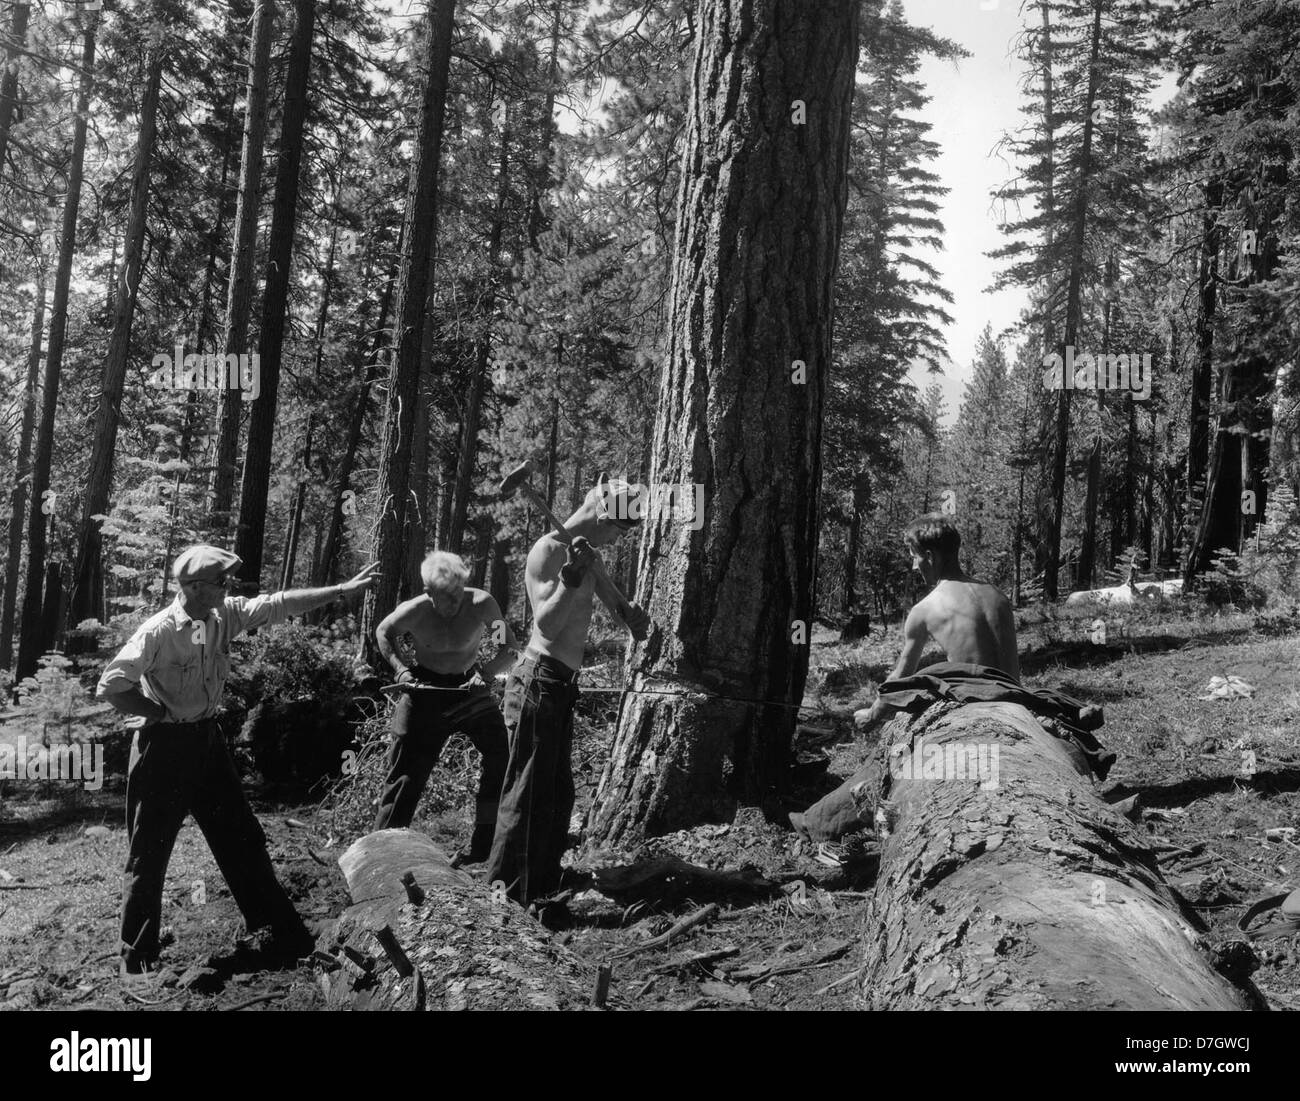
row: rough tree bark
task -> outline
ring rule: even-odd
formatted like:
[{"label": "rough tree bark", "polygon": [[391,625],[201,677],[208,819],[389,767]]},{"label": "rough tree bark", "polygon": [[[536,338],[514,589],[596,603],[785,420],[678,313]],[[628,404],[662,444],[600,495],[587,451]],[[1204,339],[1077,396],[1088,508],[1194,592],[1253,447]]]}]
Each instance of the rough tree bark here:
[{"label": "rough tree bark", "polygon": [[[1239,288],[1225,304],[1243,311],[1219,368],[1217,429],[1211,442],[1205,476],[1205,492],[1190,551],[1187,578],[1210,569],[1221,547],[1238,552],[1266,510],[1277,360],[1284,354],[1257,337],[1278,323],[1277,318],[1250,297],[1249,288],[1272,280],[1281,259],[1276,223],[1281,207],[1278,195],[1267,196],[1269,182],[1285,184],[1285,166],[1258,165],[1253,183],[1245,185],[1237,200],[1247,213],[1246,228],[1257,235],[1258,245],[1247,253],[1239,243],[1235,254],[1229,254],[1229,285]],[[1280,178],[1271,182],[1264,174],[1277,172]],[[1249,505],[1243,495],[1253,494]]]},{"label": "rough tree bark", "polygon": [[25,43],[31,5],[20,1],[14,4],[12,14],[3,74],[0,78],[0,176],[4,173],[9,137],[17,105],[19,86],[20,58]]},{"label": "rough tree bark", "polygon": [[34,428],[46,304],[46,261],[43,256],[38,262],[35,308],[33,318],[28,362],[16,459],[14,484],[11,493],[10,524],[0,621],[0,668],[9,669],[13,658],[13,632],[19,575],[22,555],[23,519],[27,504],[28,484],[31,472],[31,445]]},{"label": "rough tree bark", "polygon": [[[265,141],[271,41],[274,35],[275,0],[258,0],[252,19],[240,175],[222,346],[225,355],[248,354],[248,329],[254,290],[254,263]],[[218,437],[211,488],[210,523],[223,526],[228,523],[232,503],[238,444],[241,391],[229,388],[217,399],[220,408]]]},{"label": "rough tree bark", "polygon": [[19,680],[35,674],[39,656],[50,643],[42,628],[43,592],[46,572],[47,522],[47,491],[49,487],[61,368],[66,335],[71,273],[82,183],[99,14],[92,12],[85,15],[79,84],[66,194],[63,211],[42,390],[41,409],[32,461],[28,531],[28,552],[16,674]]},{"label": "rough tree bark", "polygon": [[[387,330],[397,276],[395,269],[387,278],[380,300],[378,320],[367,349],[359,338],[356,352],[357,366],[363,366],[363,373],[355,400],[351,404],[344,447],[336,469],[332,499],[333,503],[328,531],[313,583],[320,587],[332,581],[343,538],[346,502],[352,502],[355,496],[347,497],[351,487],[351,479],[369,408],[372,388],[381,375],[383,347],[389,342]],[[404,238],[400,230],[396,249],[400,257]]]},{"label": "rough tree bark", "polygon": [[907,751],[892,767],[897,778],[904,760],[925,762],[937,750],[957,756],[977,746],[985,747],[985,785],[978,779],[927,779],[914,764],[907,779],[895,779],[886,807],[893,831],[883,844],[877,886],[867,910],[861,998],[872,1009],[965,1008],[1109,1010],[1192,1009],[1238,1010],[1248,1007],[1248,994],[1216,972],[1180,908],[1142,835],[1096,795],[1081,756],[1051,734],[1024,707],[1003,703],[980,703],[929,711],[917,720],[898,719],[885,730]]},{"label": "rough tree bark", "polygon": [[857,568],[861,544],[862,520],[870,498],[870,475],[868,471],[857,471],[854,476],[851,513],[847,534],[844,562],[844,595],[842,611],[845,616],[852,615],[857,609],[858,598],[857,587]]},{"label": "rough tree bark", "polygon": [[246,582],[259,583],[263,558],[266,514],[274,439],[279,378],[287,316],[307,105],[307,97],[315,22],[315,0],[295,0],[295,26],[285,78],[285,99],[279,144],[258,348],[261,391],[250,416],[240,497],[239,518],[234,551],[244,561],[238,574]]},{"label": "rough tree bark", "polygon": [[[1082,283],[1085,258],[1085,239],[1089,209],[1089,192],[1094,171],[1092,151],[1095,131],[1094,111],[1097,101],[1100,81],[1099,60],[1102,37],[1102,15],[1105,0],[1093,0],[1093,18],[1086,99],[1083,105],[1084,115],[1078,173],[1076,177],[1070,243],[1070,259],[1065,316],[1064,339],[1057,351],[1064,364],[1067,349],[1077,345],[1082,319]],[[1058,596],[1058,578],[1069,442],[1070,409],[1072,390],[1063,384],[1057,393],[1054,449],[1051,472],[1051,522],[1048,534],[1043,592],[1046,600],[1055,601]]]},{"label": "rough tree bark", "polygon": [[85,619],[102,617],[103,595],[101,516],[108,511],[117,440],[138,288],[142,275],[151,167],[157,129],[157,111],[164,58],[167,48],[169,15],[161,4],[151,6],[145,87],[140,101],[139,128],[132,171],[129,214],[120,278],[114,304],[113,326],[103,367],[78,540],[78,552],[70,600],[70,620],[73,625]]},{"label": "rough tree bark", "polygon": [[361,626],[365,658],[372,663],[379,660],[372,638],[378,609],[391,609],[398,601],[408,523],[412,437],[422,361],[430,254],[437,234],[438,184],[455,0],[432,0],[429,10],[428,67],[407,197],[402,258],[396,294],[395,330],[388,383],[377,489],[377,519],[373,558],[379,562],[380,580],[365,596]]},{"label": "rough tree bark", "polygon": [[[488,364],[491,347],[491,322],[495,308],[495,298],[509,180],[509,124],[502,124],[498,171],[498,194],[489,233],[487,283],[482,303],[482,314],[487,320],[484,331],[476,343],[469,394],[466,401],[448,531],[444,536],[440,531],[440,544],[455,554],[462,553],[469,503],[473,490],[479,443],[478,439],[485,392],[488,382]],[[484,548],[476,547],[477,553],[484,554]]]},{"label": "rough tree bark", "polygon": [[[776,812],[789,775],[790,741],[808,667],[807,635],[814,611],[822,408],[831,351],[833,288],[846,195],[850,113],[858,46],[858,5],[852,0],[826,0],[814,6],[771,0],[712,0],[701,5],[677,219],[668,354],[661,386],[650,482],[706,487],[702,528],[661,515],[646,525],[637,590],[654,623],[650,635],[630,653],[631,691],[623,697],[615,744],[590,817],[593,840],[619,843],[733,815],[739,802]],[[761,705],[700,695],[699,691],[768,702]],[[638,694],[641,688],[679,689],[682,695]]]}]

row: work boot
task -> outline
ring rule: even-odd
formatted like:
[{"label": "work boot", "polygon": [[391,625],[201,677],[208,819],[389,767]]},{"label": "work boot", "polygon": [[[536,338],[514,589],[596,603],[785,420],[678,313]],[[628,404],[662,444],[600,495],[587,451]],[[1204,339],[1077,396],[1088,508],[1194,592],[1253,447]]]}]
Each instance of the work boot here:
[{"label": "work boot", "polygon": [[158,960],[143,960],[131,958],[125,956],[120,959],[119,970],[119,976],[124,985],[136,990],[146,989],[153,985],[156,979],[158,971]]},{"label": "work boot", "polygon": [[495,824],[486,824],[480,823],[474,827],[468,848],[461,849],[452,857],[451,866],[457,868],[468,865],[482,864],[487,861],[490,855],[495,831]]},{"label": "work boot", "polygon": [[553,895],[536,899],[527,905],[527,913],[538,920],[545,928],[553,932],[571,928],[573,924],[573,917],[566,904],[574,893],[570,890],[565,890]]},{"label": "work boot", "polygon": [[311,955],[315,948],[315,938],[304,928],[297,932],[276,934],[268,928],[262,928],[235,939],[233,952],[207,965],[230,974],[293,969],[301,959]]}]

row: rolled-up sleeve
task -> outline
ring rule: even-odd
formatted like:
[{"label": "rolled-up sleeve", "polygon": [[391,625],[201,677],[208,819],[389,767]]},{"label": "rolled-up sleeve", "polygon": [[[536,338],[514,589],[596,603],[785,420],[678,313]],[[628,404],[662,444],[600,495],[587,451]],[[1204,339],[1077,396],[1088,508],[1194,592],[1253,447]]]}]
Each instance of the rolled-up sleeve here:
[{"label": "rolled-up sleeve", "polygon": [[97,684],[96,695],[101,697],[107,694],[125,691],[140,684],[141,678],[153,668],[157,652],[157,638],[154,632],[141,629],[134,634],[105,668]]},{"label": "rolled-up sleeve", "polygon": [[231,637],[245,631],[284,623],[290,616],[302,614],[317,606],[317,602],[300,598],[291,598],[284,591],[252,598],[234,597],[225,600],[225,612],[231,624]]}]

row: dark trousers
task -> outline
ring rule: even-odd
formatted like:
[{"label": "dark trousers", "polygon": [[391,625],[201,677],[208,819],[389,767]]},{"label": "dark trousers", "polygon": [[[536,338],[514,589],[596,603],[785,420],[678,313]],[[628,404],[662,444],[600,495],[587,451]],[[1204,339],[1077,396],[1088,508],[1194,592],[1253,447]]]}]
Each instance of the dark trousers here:
[{"label": "dark trousers", "polygon": [[526,657],[517,664],[507,685],[504,708],[509,737],[509,756],[492,851],[487,870],[487,883],[504,882],[508,896],[523,904],[555,892],[559,887],[562,855],[567,850],[568,828],[575,801],[572,767],[573,713],[579,695],[575,671],[554,659]]},{"label": "dark trousers", "polygon": [[165,873],[178,832],[188,812],[192,814],[204,836],[250,931],[266,928],[294,943],[310,936],[277,879],[266,848],[266,838],[245,797],[234,764],[214,720],[186,724],[160,723],[135,733],[127,781],[127,825],[129,848],[125,870],[121,933],[123,959],[133,964],[148,964],[157,958]]},{"label": "dark trousers", "polygon": [[819,841],[837,840],[847,834],[858,830],[875,828],[875,810],[880,797],[882,776],[885,766],[878,749],[873,748],[871,754],[861,767],[836,789],[808,808],[804,813],[804,825],[813,839]]},{"label": "dark trousers", "polygon": [[[395,707],[389,726],[391,738],[386,777],[374,829],[407,827],[414,818],[422,793],[448,739],[457,731],[466,734],[483,759],[476,805],[475,824],[470,848],[472,857],[487,859],[498,815],[498,804],[507,764],[507,732],[503,716],[487,686],[461,691],[432,691],[415,688],[402,694]],[[474,669],[461,674],[439,674],[414,666],[417,682],[440,688],[456,689],[474,674]]]}]

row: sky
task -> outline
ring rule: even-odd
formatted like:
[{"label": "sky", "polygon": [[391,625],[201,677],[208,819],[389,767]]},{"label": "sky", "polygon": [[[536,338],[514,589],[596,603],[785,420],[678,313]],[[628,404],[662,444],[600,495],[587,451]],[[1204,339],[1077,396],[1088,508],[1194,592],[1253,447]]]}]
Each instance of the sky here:
[{"label": "sky", "polygon": [[[921,363],[909,377],[921,392],[933,381],[940,381],[946,405],[945,424],[953,423],[970,372],[977,339],[987,323],[996,334],[1016,324],[1029,297],[1019,286],[988,294],[1000,266],[985,254],[1006,242],[999,226],[1003,216],[992,194],[1013,179],[1017,167],[997,146],[1004,136],[1014,134],[1026,121],[1021,113],[1023,64],[1013,53],[1013,45],[1023,26],[1021,0],[902,0],[910,23],[928,28],[962,46],[972,56],[955,61],[924,60],[918,75],[931,99],[920,116],[933,127],[928,136],[940,146],[940,156],[928,166],[951,191],[940,200],[939,216],[945,227],[945,250],[923,254],[940,272],[941,283],[955,299],[947,308],[954,321],[945,330],[949,358],[942,376],[935,376]],[[1164,79],[1152,99],[1157,106],[1173,93],[1172,77]],[[578,117],[561,109],[560,129],[571,132],[579,127]]]},{"label": "sky", "polygon": [[[945,331],[950,362],[941,378],[949,424],[955,416],[981,330],[990,323],[995,334],[1015,323],[1028,298],[1024,289],[1010,288],[994,294],[986,293],[999,268],[985,253],[1005,243],[991,193],[1012,178],[1014,165],[994,149],[1001,137],[1022,125],[1020,82],[1023,68],[1010,49],[1022,25],[1019,0],[903,0],[909,22],[930,29],[964,47],[973,56],[953,62],[927,59],[918,73],[932,99],[920,116],[933,127],[929,135],[941,148],[940,156],[929,166],[951,190],[941,201],[940,217],[945,227],[946,250],[930,256],[954,302],[947,308],[954,321]],[[922,365],[910,374],[919,391],[937,379]]]}]

